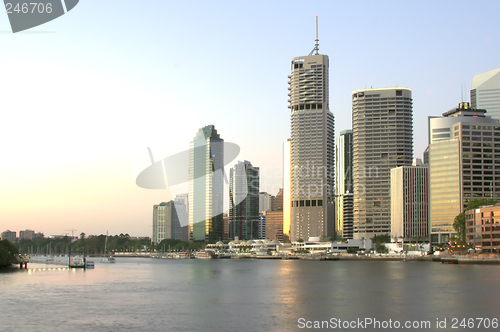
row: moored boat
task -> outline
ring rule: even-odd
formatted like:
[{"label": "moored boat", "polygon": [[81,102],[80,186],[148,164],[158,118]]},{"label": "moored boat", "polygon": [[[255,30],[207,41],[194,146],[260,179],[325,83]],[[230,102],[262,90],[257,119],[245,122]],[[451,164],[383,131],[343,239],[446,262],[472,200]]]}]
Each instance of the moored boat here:
[{"label": "moored boat", "polygon": [[195,253],[195,258],[200,259],[211,259],[216,257],[213,252],[204,250],[201,250]]},{"label": "moored boat", "polygon": [[190,259],[191,257],[191,253],[188,251],[184,252],[181,252],[174,254],[172,258],[175,259]]},{"label": "moored boat", "polygon": [[107,244],[108,232],[107,232],[105,240],[105,245],[104,254],[100,262],[103,263],[115,263],[115,258],[110,255],[108,255],[107,250]]}]

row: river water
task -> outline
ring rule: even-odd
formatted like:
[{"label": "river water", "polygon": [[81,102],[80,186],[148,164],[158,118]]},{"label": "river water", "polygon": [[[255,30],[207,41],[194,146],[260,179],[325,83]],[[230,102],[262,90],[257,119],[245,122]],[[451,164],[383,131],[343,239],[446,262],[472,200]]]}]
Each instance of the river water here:
[{"label": "river water", "polygon": [[[321,327],[315,330],[350,331],[374,331],[403,330],[394,328],[394,322],[417,324],[405,331],[456,331],[464,330],[475,331],[500,330],[493,322],[500,317],[500,266],[476,265],[451,265],[427,262],[320,261],[254,260],[168,260],[144,258],[117,258],[116,264],[100,264],[97,258],[94,270],[69,269],[54,265],[29,264],[29,269],[0,273],[0,331],[68,331],[74,329],[80,331],[301,331]],[[488,318],[481,323],[493,323],[488,329],[478,325],[481,318]],[[460,325],[464,319],[473,318],[472,325]],[[368,318],[373,324],[364,324]]]}]

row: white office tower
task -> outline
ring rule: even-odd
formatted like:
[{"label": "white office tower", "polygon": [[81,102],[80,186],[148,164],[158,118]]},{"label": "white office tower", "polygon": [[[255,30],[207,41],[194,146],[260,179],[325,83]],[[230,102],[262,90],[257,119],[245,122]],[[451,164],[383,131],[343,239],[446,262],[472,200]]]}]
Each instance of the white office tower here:
[{"label": "white office tower", "polygon": [[266,192],[260,192],[259,195],[259,212],[268,211],[270,211],[272,208],[272,204],[274,197],[274,196]]},{"label": "white office tower", "polygon": [[428,166],[421,163],[419,165],[407,166],[403,166],[391,169],[391,237],[397,239],[402,238],[406,240],[427,240],[429,233],[429,210],[428,177]]},{"label": "white office tower", "polygon": [[471,107],[474,109],[485,109],[488,115],[494,119],[500,120],[500,68],[499,68],[474,76],[472,80],[470,93],[471,101]]},{"label": "white office tower", "polygon": [[410,89],[401,87],[393,87],[392,88],[364,89],[354,91],[352,96],[353,110],[352,116],[353,126],[353,146],[354,218],[354,239],[369,239],[377,235],[391,234],[391,201],[390,170],[395,167],[411,165],[413,156],[412,115],[412,94]]},{"label": "white office tower", "polygon": [[316,36],[316,46],[308,56],[296,57],[291,60],[291,75],[289,75],[289,107],[291,111],[291,183],[290,194],[291,204],[290,237],[292,242],[301,239],[306,240],[310,237],[335,236],[334,221],[334,139],[334,116],[329,110],[329,88],[328,84],[329,66],[329,59],[327,55],[319,54],[318,39]]}]

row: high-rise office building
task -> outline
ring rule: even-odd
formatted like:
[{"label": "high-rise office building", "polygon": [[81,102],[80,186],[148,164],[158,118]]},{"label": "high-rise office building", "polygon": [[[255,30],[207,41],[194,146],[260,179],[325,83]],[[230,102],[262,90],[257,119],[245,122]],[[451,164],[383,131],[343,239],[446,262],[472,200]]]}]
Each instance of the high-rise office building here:
[{"label": "high-rise office building", "polygon": [[163,202],[158,205],[153,205],[153,235],[152,240],[153,244],[157,244],[165,239],[169,239],[186,240],[185,235],[185,228],[188,226],[181,227],[176,209],[176,205],[173,200],[168,202]]},{"label": "high-rise office building", "polygon": [[250,240],[260,238],[258,233],[260,217],[259,212],[259,168],[254,166],[248,161],[238,162],[235,166],[230,169],[230,184],[229,188],[230,210],[229,238],[233,240],[236,236],[241,240]]},{"label": "high-rise office building", "polygon": [[354,239],[354,193],[345,193],[342,198],[343,200],[343,213],[342,211],[343,219],[343,226],[342,235],[343,239]]},{"label": "high-rise office building", "polygon": [[179,222],[182,229],[182,241],[189,241],[189,226],[188,228],[189,222],[188,218],[189,212],[189,196],[187,192],[183,194],[177,194],[174,200],[174,204]]},{"label": "high-rise office building", "polygon": [[414,239],[424,240],[428,238],[429,230],[429,205],[428,182],[428,167],[420,161],[411,166],[402,166],[391,169],[391,237],[395,238]]},{"label": "high-rise office building", "polygon": [[430,138],[429,153],[430,227],[431,243],[447,243],[457,233],[453,227],[454,218],[463,211],[471,199],[489,198],[500,199],[500,172],[495,169],[495,165],[500,165],[500,155],[495,153],[500,152],[496,147],[500,142],[500,121],[487,116],[486,110],[470,108],[469,103],[460,103],[458,107],[444,113],[442,117],[429,118],[429,134]]},{"label": "high-rise office building", "polygon": [[278,192],[274,198],[272,204],[272,211],[283,211],[283,203],[284,201],[283,188],[280,188]]},{"label": "high-rise office building", "polygon": [[272,203],[274,199],[274,196],[266,192],[260,192],[259,195],[259,212],[268,211],[272,210]]},{"label": "high-rise office building", "polygon": [[268,211],[265,211],[259,214],[258,233],[258,239],[266,239],[266,234],[267,228],[266,223],[266,219],[264,215]]},{"label": "high-rise office building", "polygon": [[223,213],[223,236],[222,240],[224,241],[228,241],[229,239],[229,231],[230,219],[228,214],[227,213]]},{"label": "high-rise office building", "polygon": [[327,55],[319,54],[318,40],[316,36],[316,45],[312,52],[307,56],[296,57],[291,60],[291,75],[289,75],[289,107],[291,111],[291,155],[290,159],[291,179],[290,198],[291,202],[290,233],[291,241],[306,240],[310,237],[329,236],[334,236],[335,232],[334,227],[334,146],[335,142],[334,131],[334,116],[329,110],[329,59]]},{"label": "high-rise office building", "polygon": [[291,153],[291,139],[288,139],[283,145],[283,229],[284,239],[289,240],[290,238],[290,231],[291,209],[291,200],[290,196],[291,190],[291,175],[290,171]]},{"label": "high-rise office building", "polygon": [[[188,193],[183,193],[185,194],[179,194],[175,196],[174,202],[181,204],[183,204],[185,211],[185,220],[184,225],[187,225],[188,223],[189,203],[189,197]],[[182,212],[178,211],[177,212],[179,216],[179,220],[181,220],[181,225],[183,224],[182,222],[183,218],[180,217],[181,213]]]},{"label": "high-rise office building", "polygon": [[[344,238],[348,239],[352,239],[352,224],[348,224],[352,222],[350,217],[353,211],[349,209],[344,210],[344,199],[347,195],[348,200],[352,198],[353,188],[352,163],[353,159],[352,151],[353,147],[353,135],[352,130],[345,130],[340,133],[340,136],[336,137],[335,156],[335,174],[336,178],[335,185],[335,225],[336,237],[340,239]],[[352,204],[348,204],[347,208],[352,207]],[[344,235],[344,228],[348,231]]]},{"label": "high-rise office building", "polygon": [[390,170],[395,167],[411,165],[413,156],[412,107],[411,89],[400,87],[393,88],[363,89],[354,91],[352,96],[353,110],[352,116],[353,128],[353,171],[354,193],[354,239],[371,238],[376,235],[391,234]]},{"label": "high-rise office building", "polygon": [[487,72],[476,75],[472,79],[470,95],[471,101],[471,107],[475,109],[483,109],[487,110],[487,114],[494,119],[500,120],[500,68],[495,69]]},{"label": "high-rise office building", "polygon": [[269,240],[279,240],[281,243],[283,240],[283,211],[265,211],[261,213],[262,219],[265,224],[266,229],[265,234],[265,238]]},{"label": "high-rise office building", "polygon": [[201,128],[193,140],[190,144],[189,177],[189,228],[190,240],[197,241],[217,241],[223,238],[223,212],[224,142],[220,137],[213,125],[209,125]]}]

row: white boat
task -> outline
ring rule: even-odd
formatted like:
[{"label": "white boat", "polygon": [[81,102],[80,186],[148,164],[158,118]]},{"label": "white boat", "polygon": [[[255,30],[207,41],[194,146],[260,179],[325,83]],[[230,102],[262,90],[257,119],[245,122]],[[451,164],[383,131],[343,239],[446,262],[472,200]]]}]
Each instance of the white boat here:
[{"label": "white boat", "polygon": [[110,255],[108,255],[107,250],[107,245],[108,231],[105,240],[105,244],[104,255],[101,260],[101,263],[115,263],[115,258]]},{"label": "white boat", "polygon": [[210,259],[214,258],[214,256],[213,252],[204,250],[201,250],[195,253],[195,258],[200,259]]},{"label": "white boat", "polygon": [[175,259],[190,259],[191,257],[191,253],[188,251],[184,252],[180,252],[176,254],[171,258]]},{"label": "white boat", "polygon": [[115,258],[111,256],[106,256],[108,257],[102,257],[100,264],[101,263],[114,263],[116,262]]}]

